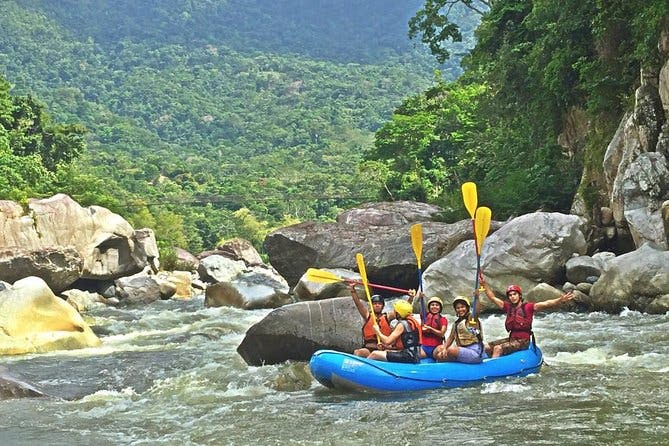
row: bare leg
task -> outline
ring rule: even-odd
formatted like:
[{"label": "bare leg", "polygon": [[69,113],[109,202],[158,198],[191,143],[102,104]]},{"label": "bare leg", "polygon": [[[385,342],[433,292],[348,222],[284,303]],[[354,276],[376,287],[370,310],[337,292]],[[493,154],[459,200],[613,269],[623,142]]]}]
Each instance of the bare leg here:
[{"label": "bare leg", "polygon": [[436,347],[433,352],[433,356],[435,360],[439,362],[443,362],[447,361],[447,351],[446,347],[443,344]]},{"label": "bare leg", "polygon": [[353,354],[356,356],[365,357],[365,358],[369,356],[371,352],[370,351],[368,348],[363,348],[365,347],[354,350]]},{"label": "bare leg", "polygon": [[387,361],[386,351],[376,350],[372,352],[371,352],[367,359],[371,359],[383,361]]}]

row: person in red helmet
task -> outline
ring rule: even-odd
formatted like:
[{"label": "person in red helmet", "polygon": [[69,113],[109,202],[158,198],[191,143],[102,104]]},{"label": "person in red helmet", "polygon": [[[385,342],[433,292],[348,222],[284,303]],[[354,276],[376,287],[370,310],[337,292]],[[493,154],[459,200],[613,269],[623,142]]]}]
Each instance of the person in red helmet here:
[{"label": "person in red helmet", "polygon": [[479,282],[484,289],[486,296],[490,300],[506,314],[505,327],[509,334],[508,338],[493,341],[486,345],[486,352],[494,358],[516,351],[528,348],[531,339],[533,339],[532,325],[534,312],[557,306],[574,298],[571,291],[557,298],[537,303],[523,301],[522,290],[518,285],[509,285],[506,290],[507,300],[503,300],[495,296],[484,280],[482,275]]}]

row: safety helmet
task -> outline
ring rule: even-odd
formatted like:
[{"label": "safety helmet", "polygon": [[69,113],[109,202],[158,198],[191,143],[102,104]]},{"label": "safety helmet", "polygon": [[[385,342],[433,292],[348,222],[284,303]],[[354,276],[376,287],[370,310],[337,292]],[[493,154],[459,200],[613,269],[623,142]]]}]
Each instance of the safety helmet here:
[{"label": "safety helmet", "polygon": [[466,304],[466,305],[469,309],[471,306],[469,299],[465,297],[461,296],[457,296],[453,301],[452,306],[453,304],[453,308],[455,308],[456,303],[460,302]]},{"label": "safety helmet", "polygon": [[520,286],[513,284],[511,285],[509,285],[506,290],[506,294],[508,297],[508,295],[511,291],[515,291],[516,292],[520,295],[522,296],[522,291],[520,287]]},{"label": "safety helmet", "polygon": [[429,307],[429,306],[432,302],[436,302],[440,305],[440,309],[443,309],[443,302],[439,297],[433,296],[435,297],[431,297],[427,302],[427,306]]},{"label": "safety helmet", "polygon": [[384,298],[381,295],[375,294],[373,295],[372,295],[370,299],[372,303],[379,302],[383,304],[385,303],[385,302]]},{"label": "safety helmet", "polygon": [[405,300],[397,300],[393,305],[394,310],[397,315],[402,318],[406,318],[408,316],[412,313],[413,308],[411,304]]}]

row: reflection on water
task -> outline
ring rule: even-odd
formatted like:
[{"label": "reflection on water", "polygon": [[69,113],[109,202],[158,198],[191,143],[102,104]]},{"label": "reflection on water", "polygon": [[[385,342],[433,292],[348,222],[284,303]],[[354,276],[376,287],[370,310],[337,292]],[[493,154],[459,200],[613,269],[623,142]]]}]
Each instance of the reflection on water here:
[{"label": "reflection on water", "polygon": [[[365,395],[341,393],[323,387],[310,377],[307,363],[296,362],[262,367],[248,367],[235,351],[248,327],[266,315],[268,310],[245,311],[232,308],[204,309],[202,297],[189,301],[162,301],[140,309],[107,308],[91,313],[104,344],[97,348],[18,357],[4,357],[2,362],[14,374],[44,390],[51,398],[6,400],[0,404],[0,444],[137,445],[301,444],[305,445],[422,444],[451,441],[466,445],[571,444],[664,445],[669,437],[669,378],[669,316],[624,311],[620,315],[563,313],[542,314],[535,320],[535,330],[547,362],[540,374],[458,389],[396,395]],[[504,337],[503,317],[494,315],[483,318],[488,339]]]}]

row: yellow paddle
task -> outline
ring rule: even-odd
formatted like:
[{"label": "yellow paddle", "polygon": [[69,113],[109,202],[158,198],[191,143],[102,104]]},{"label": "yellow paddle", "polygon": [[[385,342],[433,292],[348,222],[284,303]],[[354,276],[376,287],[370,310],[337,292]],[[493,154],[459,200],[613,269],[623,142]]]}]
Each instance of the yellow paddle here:
[{"label": "yellow paddle", "polygon": [[[343,278],[331,272],[314,268],[309,268],[306,272],[306,279],[313,282],[320,283],[331,283],[342,282],[358,284],[363,284],[362,281],[347,278]],[[371,283],[367,283],[369,287],[392,291],[404,294],[408,294],[409,290]]]},{"label": "yellow paddle", "polygon": [[[475,290],[483,291],[479,287],[479,280],[481,272],[481,255],[483,243],[489,231],[491,220],[491,210],[487,207],[481,207],[476,210],[475,217],[475,234],[476,240],[475,240],[477,259],[477,268],[476,275]],[[477,307],[476,304],[477,294],[475,291],[474,295],[474,299],[472,311],[472,320],[469,322],[475,322],[476,312]]]},{"label": "yellow paddle", "polygon": [[471,217],[472,221],[474,220],[477,207],[477,188],[475,183],[471,182],[467,182],[461,185],[463,197],[464,204]]},{"label": "yellow paddle", "polygon": [[481,207],[476,210],[475,219],[475,225],[477,249],[477,253],[479,257],[482,249],[483,242],[487,236],[490,228],[491,220],[491,212],[490,208],[486,207]]},{"label": "yellow paddle", "polygon": [[422,292],[423,291],[421,262],[423,245],[422,224],[413,224],[410,229],[412,247],[416,257],[418,270],[418,283],[421,294],[420,302],[421,304],[421,321],[425,321],[426,317],[426,311],[424,299]]},{"label": "yellow paddle", "polygon": [[[374,312],[369,289],[366,271],[363,255],[360,253],[356,253],[356,260],[363,284],[370,309],[370,313],[372,320],[373,324],[377,324],[376,317]],[[377,343],[381,343],[380,338],[377,333]]]}]

